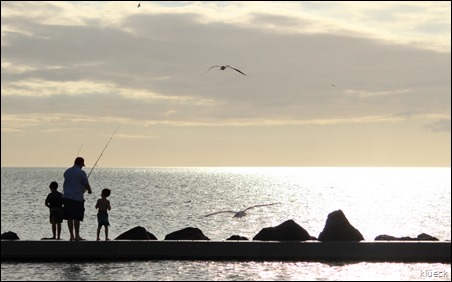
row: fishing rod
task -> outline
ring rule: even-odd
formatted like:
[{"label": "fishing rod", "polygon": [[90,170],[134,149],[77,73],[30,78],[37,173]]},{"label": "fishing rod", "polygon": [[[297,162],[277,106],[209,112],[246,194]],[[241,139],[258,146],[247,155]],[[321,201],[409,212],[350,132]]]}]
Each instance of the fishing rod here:
[{"label": "fishing rod", "polygon": [[77,157],[78,157],[82,148],[83,144],[81,144],[81,145],[78,152]]},{"label": "fishing rod", "polygon": [[95,163],[88,175],[87,177],[89,178],[90,175],[96,166],[99,160],[103,154],[108,145],[119,128],[119,126],[114,132],[105,146]]}]

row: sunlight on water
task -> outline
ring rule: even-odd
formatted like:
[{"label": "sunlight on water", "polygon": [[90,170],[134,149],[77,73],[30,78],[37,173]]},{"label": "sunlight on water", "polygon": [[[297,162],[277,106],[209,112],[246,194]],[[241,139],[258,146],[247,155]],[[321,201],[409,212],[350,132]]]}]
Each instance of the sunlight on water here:
[{"label": "sunlight on water", "polygon": [[[371,241],[377,236],[383,234],[415,237],[421,233],[427,233],[442,240],[451,240],[451,168],[267,168],[157,168],[135,169],[99,169],[90,178],[93,194],[86,196],[85,209],[85,219],[81,225],[81,235],[89,240],[95,240],[97,223],[95,204],[103,188],[111,188],[110,237],[115,238],[122,233],[136,226],[142,226],[161,240],[169,233],[188,227],[197,227],[212,240],[224,240],[233,235],[240,235],[252,239],[262,228],[276,226],[291,218],[316,238],[322,230],[329,213],[340,208],[353,226],[359,230],[367,241]],[[338,263],[303,262],[248,262],[136,261],[132,262],[89,263],[31,264],[2,263],[2,279],[21,280],[35,279],[40,280],[303,280],[414,280],[426,278],[419,275],[434,271],[449,270],[449,279],[435,280],[450,280],[450,264]],[[48,221],[48,211],[44,204],[50,181],[59,181],[61,192],[63,168],[2,168],[1,185],[2,232],[15,231],[23,240],[37,240],[50,235],[51,230]],[[277,202],[281,204],[250,209],[244,218],[233,218],[233,213],[223,213],[207,217],[203,216],[217,211],[230,210],[238,211],[250,206]],[[68,239],[67,229],[63,224],[62,239]]]},{"label": "sunlight on water", "polygon": [[134,261],[130,262],[97,262],[75,263],[2,263],[2,281],[4,272],[8,280],[18,280],[29,281],[36,280],[68,281],[79,280],[110,281],[154,281],[158,280],[193,281],[293,281],[316,280],[340,280],[371,281],[427,280],[450,281],[450,264],[413,263],[409,264],[399,263],[373,263],[361,262],[353,263],[331,262],[268,262],[246,261],[233,262],[203,261]]}]

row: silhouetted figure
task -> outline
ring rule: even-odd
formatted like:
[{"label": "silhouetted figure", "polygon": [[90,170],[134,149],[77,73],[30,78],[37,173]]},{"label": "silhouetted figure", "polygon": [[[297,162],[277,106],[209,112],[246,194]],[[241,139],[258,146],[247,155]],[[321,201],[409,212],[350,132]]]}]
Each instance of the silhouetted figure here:
[{"label": "silhouetted figure", "polygon": [[90,195],[92,192],[86,172],[81,169],[84,165],[84,159],[81,157],[77,157],[74,162],[73,166],[64,172],[63,195],[63,219],[67,220],[70,234],[70,240],[85,240],[79,235],[80,221],[83,221],[84,215],[84,194],[87,190]]},{"label": "silhouetted figure", "polygon": [[98,242],[100,239],[100,231],[103,225],[105,228],[105,241],[109,240],[108,236],[108,232],[109,220],[108,211],[112,209],[111,208],[110,201],[106,199],[109,197],[111,193],[111,189],[103,189],[101,193],[101,199],[98,199],[95,208],[98,209],[97,219],[98,219],[97,240]]},{"label": "silhouetted figure", "polygon": [[52,226],[52,231],[53,237],[44,239],[60,239],[62,218],[63,214],[63,195],[57,190],[58,186],[57,182],[54,181],[50,183],[49,187],[51,191],[46,198],[45,205],[49,208],[50,214],[49,219]]}]

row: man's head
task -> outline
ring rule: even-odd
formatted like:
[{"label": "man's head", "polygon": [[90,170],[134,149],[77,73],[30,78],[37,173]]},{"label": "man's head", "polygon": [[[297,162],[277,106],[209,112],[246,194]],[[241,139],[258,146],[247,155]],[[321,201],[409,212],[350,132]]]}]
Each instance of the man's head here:
[{"label": "man's head", "polygon": [[85,166],[84,161],[85,160],[81,157],[77,157],[74,162],[74,164],[79,166],[81,167]]}]

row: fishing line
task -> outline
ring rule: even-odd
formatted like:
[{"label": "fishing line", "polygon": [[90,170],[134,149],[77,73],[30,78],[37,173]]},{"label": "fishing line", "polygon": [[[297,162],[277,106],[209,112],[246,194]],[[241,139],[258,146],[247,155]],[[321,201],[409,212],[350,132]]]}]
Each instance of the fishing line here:
[{"label": "fishing line", "polygon": [[119,128],[119,126],[114,132],[108,141],[98,158],[95,163],[88,175],[88,179],[90,175],[96,166],[99,160],[103,154],[108,145]]}]

